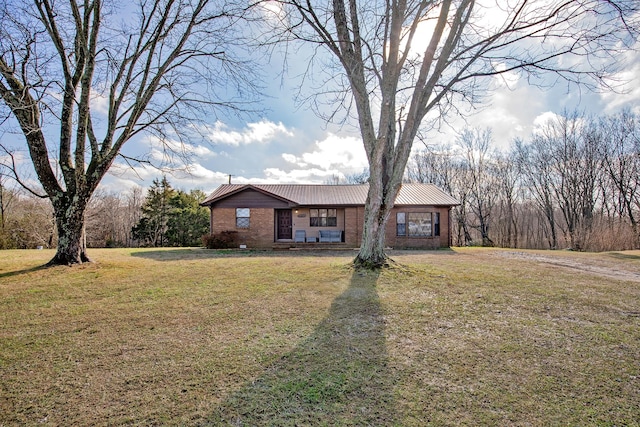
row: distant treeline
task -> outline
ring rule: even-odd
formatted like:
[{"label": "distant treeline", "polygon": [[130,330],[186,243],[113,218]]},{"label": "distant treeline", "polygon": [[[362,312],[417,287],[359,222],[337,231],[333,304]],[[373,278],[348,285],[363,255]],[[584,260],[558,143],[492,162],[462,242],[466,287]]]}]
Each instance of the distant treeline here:
[{"label": "distant treeline", "polygon": [[[526,140],[514,140],[508,152],[496,151],[490,129],[467,129],[462,131],[455,143],[429,146],[413,155],[407,167],[405,181],[434,183],[458,199],[461,205],[452,209],[453,245],[481,245],[520,248],[591,250],[622,250],[640,247],[638,223],[640,216],[640,123],[637,113],[625,111],[614,115],[589,117],[573,112],[557,116],[540,127]],[[138,187],[119,194],[101,191],[95,193],[86,214],[86,237],[88,247],[145,246],[197,246],[202,244],[202,236],[209,232],[209,210],[198,205],[207,196],[200,190],[185,191],[173,189],[164,177],[154,181],[146,194]],[[55,223],[49,202],[7,186],[5,178],[0,180],[0,248],[56,247]],[[364,172],[344,179],[335,176],[331,183],[365,183],[368,175]]]},{"label": "distant treeline", "polygon": [[492,147],[492,138],[490,129],[463,130],[455,144],[428,148],[414,155],[408,166],[406,180],[413,182],[433,182],[457,198],[461,204],[453,210],[454,245],[486,245],[517,248],[573,249],[595,251],[639,248],[638,221],[640,217],[640,127],[638,115],[628,110],[617,114],[592,118],[575,112],[557,116],[538,128],[528,140],[514,140],[509,152],[497,152]]},{"label": "distant treeline", "polygon": [[[203,236],[209,232],[209,210],[198,205],[206,196],[201,190],[193,190],[189,192],[173,189],[167,178],[155,179],[145,195],[142,188],[137,187],[122,193],[114,193],[97,191],[92,198],[86,213],[86,238],[88,247],[186,246],[201,246]],[[0,234],[0,248],[35,248],[39,246],[54,248],[56,244],[55,222],[49,200],[36,198],[26,193],[0,186],[1,225]]]}]

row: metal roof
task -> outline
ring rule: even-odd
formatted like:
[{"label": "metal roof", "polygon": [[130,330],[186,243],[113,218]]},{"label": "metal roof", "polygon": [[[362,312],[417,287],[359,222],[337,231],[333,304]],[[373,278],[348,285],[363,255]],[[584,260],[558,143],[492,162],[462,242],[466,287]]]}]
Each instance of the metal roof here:
[{"label": "metal roof", "polygon": [[[243,191],[250,189],[274,196],[300,206],[357,206],[365,204],[369,187],[368,184],[354,185],[315,185],[293,184],[224,184],[219,187],[200,204],[204,206],[211,205],[220,200]],[[410,205],[451,206],[460,205],[457,200],[432,184],[411,183],[402,185],[394,203],[399,206]]]}]

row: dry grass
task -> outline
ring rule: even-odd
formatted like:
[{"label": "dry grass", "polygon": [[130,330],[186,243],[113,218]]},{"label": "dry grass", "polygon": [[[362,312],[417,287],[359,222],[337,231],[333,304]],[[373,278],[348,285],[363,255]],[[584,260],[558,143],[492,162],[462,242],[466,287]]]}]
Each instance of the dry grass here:
[{"label": "dry grass", "polygon": [[53,256],[49,251],[3,251],[0,264],[0,425],[309,425],[640,425],[640,252],[595,254],[469,249],[449,251],[393,253],[397,265],[378,274],[354,272],[348,265],[354,253],[224,253],[194,249],[164,250],[117,250],[92,250],[96,263],[79,267],[36,268]]}]

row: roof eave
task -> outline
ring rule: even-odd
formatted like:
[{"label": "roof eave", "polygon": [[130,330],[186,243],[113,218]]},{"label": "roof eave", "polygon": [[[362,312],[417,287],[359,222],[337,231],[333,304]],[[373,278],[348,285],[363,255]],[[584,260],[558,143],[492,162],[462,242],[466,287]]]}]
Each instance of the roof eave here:
[{"label": "roof eave", "polygon": [[251,184],[247,184],[234,190],[230,191],[212,199],[203,201],[200,205],[203,206],[211,206],[217,202],[224,199],[250,189],[279,200],[284,202],[288,204],[292,207],[299,206],[296,202],[257,187]]}]

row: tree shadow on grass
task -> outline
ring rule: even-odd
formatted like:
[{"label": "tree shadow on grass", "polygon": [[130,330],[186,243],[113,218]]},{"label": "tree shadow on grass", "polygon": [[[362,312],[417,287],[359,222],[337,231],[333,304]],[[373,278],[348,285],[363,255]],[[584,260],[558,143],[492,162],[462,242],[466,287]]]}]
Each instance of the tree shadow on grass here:
[{"label": "tree shadow on grass", "polygon": [[157,261],[173,261],[180,260],[228,258],[265,257],[283,257],[304,256],[349,257],[354,258],[356,253],[354,250],[320,250],[290,251],[257,250],[249,249],[245,250],[231,249],[223,249],[219,250],[199,248],[177,248],[175,249],[151,250],[144,250],[132,252],[131,256],[140,258],[151,259]]},{"label": "tree shadow on grass", "polygon": [[[246,249],[220,249],[188,248],[167,248],[165,249],[148,249],[131,252],[131,256],[139,258],[151,259],[157,261],[173,261],[180,260],[228,258],[265,257],[294,257],[299,256],[356,258],[357,253],[357,249],[351,248],[346,249],[324,248],[319,248],[300,250],[292,250]],[[439,248],[438,250],[430,249],[388,250],[388,255],[392,258],[397,255],[418,255],[422,254],[437,255],[457,255],[456,252],[449,248]]]},{"label": "tree shadow on grass", "polygon": [[640,260],[640,255],[630,254],[632,253],[614,252],[610,252],[612,253],[608,253],[608,256],[619,259],[638,260]]},{"label": "tree shadow on grass", "polygon": [[45,269],[49,267],[45,264],[46,265],[41,265],[21,270],[5,272],[1,272],[0,274],[0,278],[2,278],[16,276],[33,272]]},{"label": "tree shadow on grass", "polygon": [[348,289],[333,301],[328,315],[307,339],[266,369],[264,374],[228,397],[202,425],[258,426],[263,425],[291,426],[314,425],[393,425],[395,417],[393,395],[394,378],[388,367],[388,355],[386,350],[385,323],[376,288],[378,273],[354,272]]}]

